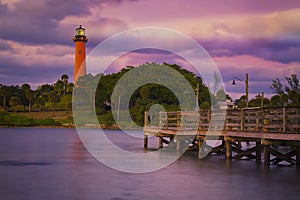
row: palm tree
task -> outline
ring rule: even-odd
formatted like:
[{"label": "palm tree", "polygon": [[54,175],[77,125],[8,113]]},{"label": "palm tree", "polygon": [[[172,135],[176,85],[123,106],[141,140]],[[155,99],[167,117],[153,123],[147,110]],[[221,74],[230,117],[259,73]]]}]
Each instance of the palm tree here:
[{"label": "palm tree", "polygon": [[39,111],[40,112],[42,108],[45,104],[45,99],[41,96],[40,96],[36,98],[35,103],[36,104],[37,104]]},{"label": "palm tree", "polygon": [[[17,106],[21,104],[21,99],[19,97],[15,96],[14,96],[10,98],[9,103],[10,106],[13,107]],[[15,113],[17,110],[18,109],[15,109]]]},{"label": "palm tree", "polygon": [[66,93],[72,94],[74,86],[74,84],[72,83],[68,83],[66,87]]},{"label": "palm tree", "polygon": [[52,91],[53,92],[50,92],[48,96],[49,98],[49,100],[52,104],[52,113],[54,110],[54,104],[57,103],[58,97],[56,92]]},{"label": "palm tree", "polygon": [[21,100],[23,104],[23,109],[25,112],[25,108],[27,104],[28,104],[30,103],[26,100],[28,100],[26,96],[26,92],[31,89],[31,86],[29,84],[25,83],[26,84],[22,84],[21,89],[22,92],[20,96],[21,98]]},{"label": "palm tree", "polygon": [[[41,110],[43,106],[44,108],[45,104],[45,99],[42,94],[41,96],[37,97],[35,101],[35,102],[37,105],[39,109],[39,115],[40,115]],[[38,120],[39,118],[40,116],[38,116]]]},{"label": "palm tree", "polygon": [[62,82],[63,80],[64,86],[64,95],[66,95],[66,89],[68,82],[68,81],[69,78],[67,74],[63,74],[61,77]]},{"label": "palm tree", "polygon": [[54,91],[57,92],[58,96],[62,96],[61,95],[64,89],[64,85],[63,81],[59,80],[54,84]]},{"label": "palm tree", "polygon": [[30,115],[32,104],[32,100],[34,96],[34,94],[35,94],[33,90],[29,89],[28,89],[25,94],[27,99],[29,100],[29,117]]},{"label": "palm tree", "polygon": [[30,89],[31,89],[30,85],[28,84],[23,84],[21,87],[21,89],[25,92]]},{"label": "palm tree", "polygon": [[10,95],[11,91],[10,92],[10,87],[4,85],[0,85],[0,96],[4,97],[3,98],[3,109],[6,110],[6,97]]}]

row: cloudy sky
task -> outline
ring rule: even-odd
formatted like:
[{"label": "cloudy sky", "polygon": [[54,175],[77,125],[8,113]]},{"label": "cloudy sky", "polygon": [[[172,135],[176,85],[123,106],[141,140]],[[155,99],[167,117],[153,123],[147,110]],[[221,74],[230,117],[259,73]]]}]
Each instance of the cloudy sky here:
[{"label": "cloudy sky", "polygon": [[[102,41],[117,33],[135,28],[148,27],[160,27],[172,29],[183,33],[200,43],[207,51],[213,59],[220,71],[228,93],[233,97],[239,97],[245,90],[244,83],[239,82],[237,86],[231,86],[232,78],[237,76],[244,80],[245,72],[249,73],[251,97],[263,91],[268,95],[272,94],[268,86],[275,77],[282,79],[294,73],[300,75],[300,0],[225,0],[221,1],[217,0],[89,0],[82,1],[78,0],[67,1],[53,0],[0,0],[0,83],[9,84],[15,84],[29,83],[35,86],[44,83],[52,83],[65,72],[73,78],[74,46],[72,39],[79,24],[87,28],[86,33],[89,38],[87,49],[89,53]],[[178,59],[176,55],[148,50],[131,53],[115,62],[110,70],[116,70],[126,65],[138,65],[148,61],[175,63]]]}]

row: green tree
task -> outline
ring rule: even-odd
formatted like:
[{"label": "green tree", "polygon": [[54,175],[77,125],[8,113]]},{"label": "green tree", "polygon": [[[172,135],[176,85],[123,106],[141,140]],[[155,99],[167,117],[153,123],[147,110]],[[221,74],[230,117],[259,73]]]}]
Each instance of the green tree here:
[{"label": "green tree", "polygon": [[[287,84],[285,84],[285,90],[283,89],[283,85],[278,78],[277,78],[271,82],[273,83],[270,86],[270,87],[276,95],[274,97],[272,102],[272,98],[271,100],[271,104],[274,105],[282,106],[285,105],[300,105],[300,92],[299,81],[296,74],[293,74],[289,77],[285,77]],[[277,96],[278,94],[279,96],[279,97]]]},{"label": "green tree", "polygon": [[[9,105],[13,108],[21,104],[21,99],[20,98],[16,96],[12,96],[9,101]],[[15,113],[17,111],[16,107],[15,109]]]},{"label": "green tree", "polygon": [[68,94],[72,94],[74,86],[74,84],[72,83],[68,83],[66,86],[66,93]]},{"label": "green tree", "polygon": [[272,85],[271,83],[270,87],[273,92],[274,93],[280,95],[284,94],[283,85],[280,81],[279,78],[275,78],[277,79],[272,80]]},{"label": "green tree", "polygon": [[271,97],[271,104],[269,105],[274,106],[281,106],[282,105],[281,100],[281,96],[279,95],[275,95]]},{"label": "green tree", "polygon": [[33,90],[29,89],[28,89],[25,94],[27,99],[29,100],[29,116],[31,111],[32,105],[32,101],[34,97],[35,93]]},{"label": "green tree", "polygon": [[31,89],[31,86],[28,84],[22,84],[21,89],[25,92],[30,89]]},{"label": "green tree", "polygon": [[26,106],[29,106],[29,101],[27,97],[26,96],[26,92],[31,89],[31,86],[29,84],[25,83],[26,84],[22,84],[21,89],[20,95],[23,106],[23,110],[25,111]]},{"label": "green tree", "polygon": [[11,93],[10,87],[4,85],[0,85],[0,96],[4,97],[3,98],[3,109],[6,110],[6,100],[7,98]]},{"label": "green tree", "polygon": [[[262,96],[261,95],[257,95],[257,96],[249,101],[249,107],[261,107],[262,100]],[[268,98],[264,98],[263,101],[263,105],[266,107],[270,105],[270,100]]]},{"label": "green tree", "polygon": [[67,74],[63,74],[61,77],[61,79],[63,83],[64,87],[63,86],[64,95],[66,95],[67,86],[69,77]]},{"label": "green tree", "polygon": [[290,90],[288,93],[288,98],[289,96],[290,104],[288,105],[297,106],[295,105],[300,105],[300,92],[297,92],[297,90]]},{"label": "green tree", "polygon": [[292,74],[291,77],[285,77],[286,80],[288,84],[289,85],[285,87],[286,92],[288,92],[292,90],[295,90],[296,91],[300,89],[299,85],[299,81],[297,77],[297,74]]},{"label": "green tree", "polygon": [[44,94],[47,94],[54,90],[54,87],[52,85],[46,84],[42,84],[44,85],[39,86],[37,90],[37,94],[35,95],[40,96]]},{"label": "green tree", "polygon": [[64,90],[64,85],[63,81],[59,80],[54,84],[54,91],[59,95],[57,96],[61,96]]},{"label": "green tree", "polygon": [[[73,102],[79,106],[86,105],[86,102],[95,103],[97,114],[101,114],[101,116],[111,116],[111,99],[118,101],[120,95],[121,99],[120,108],[120,115],[122,118],[122,109],[129,108],[131,117],[136,123],[141,124],[143,123],[144,116],[144,111],[149,110],[150,107],[155,104],[160,104],[168,111],[178,111],[186,108],[180,108],[179,101],[172,91],[164,86],[157,84],[150,84],[144,85],[135,90],[133,94],[129,94],[123,89],[115,86],[117,83],[124,74],[135,68],[132,66],[127,66],[116,73],[106,74],[99,74],[95,76],[89,74],[79,78],[74,89]],[[191,72],[175,64],[163,63],[171,68],[183,75],[183,76],[195,89],[197,84],[199,84],[199,106],[203,102],[207,101],[210,105],[210,93],[208,88],[203,84],[202,79]],[[177,98],[184,98],[185,102],[190,102],[190,105],[185,105],[188,110],[194,110],[195,106],[195,98],[190,94],[184,93],[184,89],[178,88],[178,93],[183,95]],[[152,63],[146,63],[140,66],[145,72],[151,67],[156,67],[160,64]],[[174,85],[182,85],[182,80],[175,80]],[[141,82],[140,77],[136,76],[135,80],[129,80],[135,82]],[[129,99],[129,105],[124,105],[124,99]],[[97,85],[96,94],[91,93],[95,89],[93,85]],[[111,96],[115,89],[115,96]],[[112,105],[116,107],[120,105]],[[128,85],[132,85],[130,82]]]},{"label": "green tree", "polygon": [[56,104],[59,100],[59,98],[56,92],[52,91],[53,92],[50,92],[48,96],[49,98],[49,102],[51,103],[52,111],[54,111],[54,109],[56,105]]},{"label": "green tree", "polygon": [[59,103],[58,104],[59,109],[62,110],[71,111],[72,107],[72,95],[70,94],[66,94],[68,95],[65,95],[61,98]]},{"label": "green tree", "polygon": [[35,103],[38,107],[39,113],[45,105],[46,99],[43,97],[46,95],[40,95],[42,96],[38,96],[35,100]]},{"label": "green tree", "polygon": [[244,108],[246,105],[246,96],[244,95],[243,94],[240,98],[235,100],[235,105],[239,108]]},{"label": "green tree", "polygon": [[204,102],[200,104],[200,110],[210,110],[211,108],[211,106],[209,102],[208,101],[204,101]]},{"label": "green tree", "polygon": [[140,95],[142,99],[146,99],[150,97],[150,87],[148,86],[143,86],[145,87],[141,87],[139,91],[139,95]]}]

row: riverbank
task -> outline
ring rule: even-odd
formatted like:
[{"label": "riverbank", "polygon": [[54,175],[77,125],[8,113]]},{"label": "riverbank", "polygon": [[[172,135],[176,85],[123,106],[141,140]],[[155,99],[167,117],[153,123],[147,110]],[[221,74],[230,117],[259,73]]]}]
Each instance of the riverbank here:
[{"label": "riverbank", "polygon": [[[44,125],[34,126],[36,125],[30,126],[18,126],[4,125],[0,125],[0,129],[3,128],[50,128],[48,129],[53,128],[71,129],[78,128],[90,128],[95,129],[99,128],[107,130],[121,130],[117,125],[110,126],[104,125],[88,125],[84,126],[66,125],[54,126]],[[131,127],[124,127],[126,128],[122,128],[122,130],[135,130],[139,130],[139,129]]]},{"label": "riverbank", "polygon": [[0,111],[0,126],[19,126],[23,127],[30,126],[58,126],[62,125],[62,123],[58,121],[51,118],[46,118],[36,119],[28,117],[18,115],[2,111]]},{"label": "riverbank", "polygon": [[[98,116],[99,120],[99,124],[90,124],[86,122],[81,122],[82,124],[75,126],[72,115],[68,112],[62,111],[49,112],[31,113],[21,112],[15,113],[0,111],[0,128],[23,128],[30,127],[53,128],[74,128],[78,127],[83,128],[98,128],[112,130],[120,130],[120,127],[116,124],[111,122],[111,120],[106,124],[103,122],[107,122],[103,119],[103,116]],[[121,129],[132,130],[137,130],[137,128],[128,124],[123,124]]]},{"label": "riverbank", "polygon": [[[64,124],[60,125],[25,125],[27,126],[21,125],[0,125],[0,128],[76,128],[76,126],[73,124],[68,125]],[[112,130],[120,130],[120,128],[116,125],[111,126],[101,125],[93,125],[89,124],[91,125],[79,126],[77,127],[81,128],[98,128]],[[135,130],[132,128],[128,128],[128,130]]]}]

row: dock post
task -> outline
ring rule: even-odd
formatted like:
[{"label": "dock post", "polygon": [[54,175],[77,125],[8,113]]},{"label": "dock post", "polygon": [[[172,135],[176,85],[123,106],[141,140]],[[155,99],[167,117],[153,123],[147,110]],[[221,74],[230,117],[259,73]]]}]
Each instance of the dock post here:
[{"label": "dock post", "polygon": [[145,111],[144,114],[144,125],[145,127],[148,126],[149,122],[149,118],[148,120],[149,115],[149,111]]},{"label": "dock post", "polygon": [[231,139],[230,138],[226,138],[226,140],[224,137],[225,141],[225,145],[226,153],[226,157],[227,159],[231,159],[232,157],[232,152]]},{"label": "dock post", "polygon": [[256,163],[259,164],[261,163],[261,140],[257,141],[256,142]]},{"label": "dock post", "polygon": [[299,166],[300,166],[300,146],[297,146],[296,149],[296,165]]},{"label": "dock post", "polygon": [[148,134],[147,136],[145,132],[144,135],[144,149],[147,149],[148,147]]},{"label": "dock post", "polygon": [[[144,113],[144,127],[148,126],[149,120],[148,119],[149,113],[150,112],[146,111]],[[148,136],[144,131],[144,148],[147,149],[148,147]]]},{"label": "dock post", "polygon": [[159,136],[159,149],[162,148],[163,148],[163,137],[161,136]]},{"label": "dock post", "polygon": [[264,165],[266,166],[270,166],[270,144],[265,144],[264,147]]},{"label": "dock post", "polygon": [[174,135],[170,135],[170,142],[174,139]]},{"label": "dock post", "polygon": [[176,148],[177,152],[179,150],[181,150],[181,140],[179,135],[174,136],[176,137]]},{"label": "dock post", "polygon": [[241,131],[245,131],[245,109],[242,109],[241,112],[241,122],[240,127]]},{"label": "dock post", "polygon": [[200,139],[197,141],[198,145],[198,157],[200,160],[202,152],[202,148],[203,140]]}]

